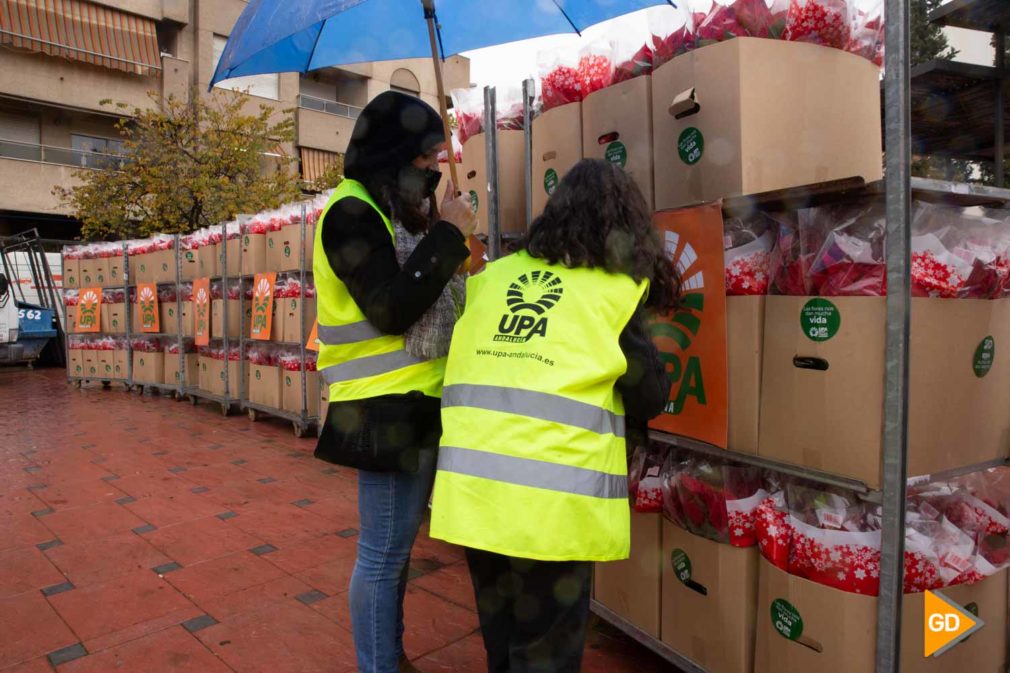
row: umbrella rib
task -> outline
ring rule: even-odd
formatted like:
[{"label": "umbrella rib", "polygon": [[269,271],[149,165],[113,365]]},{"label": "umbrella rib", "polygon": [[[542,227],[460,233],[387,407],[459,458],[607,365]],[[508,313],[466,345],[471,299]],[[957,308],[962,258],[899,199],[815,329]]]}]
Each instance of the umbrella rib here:
[{"label": "umbrella rib", "polygon": [[559,4],[558,0],[551,0],[555,5],[575,31],[581,38],[582,33],[578,26],[573,22],[563,7]]},{"label": "umbrella rib", "polygon": [[326,23],[326,19],[325,19],[319,23],[319,30],[315,39],[312,50],[309,53],[304,72],[309,72],[312,64],[312,59],[313,59]]}]

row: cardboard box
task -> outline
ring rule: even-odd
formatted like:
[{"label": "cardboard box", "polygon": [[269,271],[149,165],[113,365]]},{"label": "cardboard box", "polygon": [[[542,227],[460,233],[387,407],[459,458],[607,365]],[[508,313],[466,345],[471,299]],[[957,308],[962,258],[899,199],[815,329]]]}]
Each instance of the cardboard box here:
[{"label": "cardboard box", "polygon": [[191,281],[201,277],[200,267],[198,255],[198,251],[194,249],[182,249],[180,259],[180,280],[183,282]]},{"label": "cardboard box", "polygon": [[[525,218],[525,180],[524,167],[525,155],[523,131],[504,131],[498,130],[498,147],[499,209],[502,233],[523,233],[527,230]],[[459,175],[461,183],[460,190],[464,195],[469,194],[472,206],[478,218],[477,234],[486,234],[488,230],[488,181],[486,165],[485,135],[481,133],[469,138],[463,148],[463,158]]]},{"label": "cardboard box", "polygon": [[[284,370],[280,370],[282,393],[282,409],[299,414],[302,410],[302,386],[303,372]],[[306,373],[306,400],[307,416],[312,417],[318,417],[320,406],[320,378],[318,372],[311,371]]]},{"label": "cardboard box", "polygon": [[653,106],[656,210],[661,210],[742,194],[751,194],[860,175],[870,182],[882,177],[881,107],[879,69],[868,60],[847,52],[804,43],[743,37],[696,49],[667,62],[653,73]]},{"label": "cardboard box", "polygon": [[132,379],[135,384],[160,384],[164,383],[165,356],[163,352],[147,352],[133,351],[133,374]]},{"label": "cardboard box", "polygon": [[[868,673],[874,670],[877,606],[877,598],[841,591],[792,576],[761,559],[759,566],[758,617],[754,673],[809,673],[814,670],[835,673]],[[1007,630],[1007,571],[1005,570],[975,585],[951,587],[941,590],[942,594],[963,606],[974,604],[986,626],[939,657],[924,658],[924,593],[904,595],[901,664],[902,673],[951,673],[955,671],[997,673],[1006,670]],[[777,629],[772,613],[801,618],[801,626],[791,631],[796,640],[784,636]],[[783,630],[789,634],[789,627],[781,620],[777,620]]]},{"label": "cardboard box", "polygon": [[[865,481],[872,489],[881,487],[881,441],[884,391],[886,298],[882,297],[844,297],[822,298],[773,296],[766,299],[759,446],[759,455]],[[1008,305],[1001,301],[912,298],[909,427],[909,476],[920,476],[1006,457],[1010,440],[1010,387],[1003,385],[1010,374],[1010,359],[999,356],[999,344],[988,372],[980,379],[974,366],[988,338],[1007,334]],[[818,341],[806,336],[812,329]]]},{"label": "cardboard box", "polygon": [[276,300],[275,307],[275,320],[280,322],[279,329],[273,329],[279,336],[279,340],[290,343],[300,344],[303,338],[303,328],[306,341],[312,329],[312,325],[316,317],[316,298],[281,298]]},{"label": "cardboard box", "polygon": [[180,303],[182,331],[182,336],[189,337],[195,336],[195,310],[193,301],[184,301]]},{"label": "cardboard box", "polygon": [[108,304],[102,303],[101,310],[102,332],[112,334],[126,334],[126,303],[118,303]]},{"label": "cardboard box", "polygon": [[282,409],[282,394],[280,369],[276,366],[255,365],[256,364],[247,364],[249,375],[248,398],[250,402],[275,409]]},{"label": "cardboard box", "polygon": [[727,316],[727,344],[729,409],[728,418],[728,447],[736,452],[754,454],[758,453],[761,385],[761,374],[764,328],[765,296],[730,296],[726,298]]},{"label": "cardboard box", "polygon": [[109,284],[108,279],[109,274],[108,267],[108,262],[106,258],[97,258],[90,261],[94,281],[94,285],[101,287],[105,287]]},{"label": "cardboard box", "polygon": [[[198,387],[214,395],[225,396],[225,361],[213,359],[208,357],[199,357],[198,362],[200,369],[198,380]],[[233,399],[238,397],[240,393],[240,361],[229,361],[227,370],[228,374],[228,395]]]},{"label": "cardboard box", "polygon": [[223,338],[225,333],[225,303],[227,300],[227,330],[229,338],[233,338],[237,339],[240,335],[240,327],[239,300],[235,299],[231,300],[217,299],[213,299],[211,307],[211,330],[212,338]]},{"label": "cardboard box", "polygon": [[753,673],[758,584],[758,560],[760,555],[757,547],[737,548],[693,535],[663,519],[662,629],[662,641],[710,673]]},{"label": "cardboard box", "polygon": [[95,287],[97,285],[96,278],[96,259],[81,259],[79,263],[79,280],[81,288]]},{"label": "cardboard box", "polygon": [[266,264],[266,234],[248,233],[242,235],[242,244],[241,271],[243,275],[250,275],[264,271]]},{"label": "cardboard box", "polygon": [[160,333],[168,335],[178,335],[180,330],[181,308],[183,302],[170,301],[166,302],[159,302],[158,307],[159,309]]},{"label": "cardboard box", "polygon": [[219,275],[218,264],[218,251],[216,245],[212,244],[201,246],[197,251],[198,277],[208,277],[212,278]]},{"label": "cardboard box", "polygon": [[[173,385],[178,385],[180,376],[179,367],[179,354],[166,352],[164,360],[164,375],[163,379],[166,384]],[[198,355],[195,353],[185,353],[184,358],[185,376],[184,387],[193,387],[197,385],[199,380],[199,370]]]},{"label": "cardboard box", "polygon": [[158,251],[152,254],[154,268],[152,281],[159,283],[175,283],[177,279],[176,269],[177,265],[177,258],[175,249]]},{"label": "cardboard box", "polygon": [[125,349],[121,349],[113,351],[114,377],[118,379],[127,379],[129,376],[129,368],[130,352]]},{"label": "cardboard box", "polygon": [[84,375],[86,378],[94,380],[99,376],[98,351],[92,350],[83,350],[83,363]]},{"label": "cardboard box", "polygon": [[652,93],[652,76],[641,76],[592,93],[583,102],[582,120],[583,128],[583,156],[587,158],[605,159],[625,169],[638,185],[650,208],[654,203]]},{"label": "cardboard box", "polygon": [[108,271],[106,277],[106,287],[123,287],[126,282],[123,272],[123,258],[121,254],[117,256],[106,258],[106,262],[108,266]]},{"label": "cardboard box", "polygon": [[154,272],[157,253],[147,253],[130,256],[129,260],[130,266],[130,281],[131,285],[142,283],[154,282]]},{"label": "cardboard box", "polygon": [[[233,238],[227,240],[227,245],[223,242],[215,243],[214,248],[217,259],[216,266],[217,271],[216,275],[222,276],[227,275],[230,279],[239,275],[239,262],[241,250],[241,238]],[[225,263],[225,252],[227,252],[227,266]]]},{"label": "cardboard box", "polygon": [[661,537],[662,516],[658,514],[640,514],[631,512],[631,552],[629,560],[607,563],[596,563],[594,574],[594,587],[595,599],[609,609],[655,638],[660,638],[661,592],[661,579],[663,560]]},{"label": "cardboard box", "polygon": [[[301,234],[301,225],[286,225],[279,231],[274,231],[266,233],[266,260],[264,270],[279,272],[284,271],[297,270],[300,264],[299,241]],[[305,228],[305,261],[306,269],[311,270],[312,266],[314,239],[314,225],[307,224]]]},{"label": "cardboard box", "polygon": [[63,258],[62,263],[62,284],[64,288],[76,288],[80,287],[79,275],[80,271],[80,260]]},{"label": "cardboard box", "polygon": [[549,110],[534,120],[532,126],[533,137],[532,142],[532,205],[534,218],[542,214],[548,200],[560,181],[574,165],[583,158],[582,115],[582,107],[580,103],[573,103]]},{"label": "cardboard box", "polygon": [[110,350],[105,351],[97,351],[97,366],[99,376],[104,380],[109,380],[115,378],[115,371],[114,352]]},{"label": "cardboard box", "polygon": [[83,377],[85,372],[84,367],[84,351],[80,349],[69,349],[68,356],[68,375],[71,377],[79,378]]},{"label": "cardboard box", "polygon": [[66,330],[70,333],[75,333],[77,330],[77,318],[78,310],[77,306],[65,306],[66,320]]}]

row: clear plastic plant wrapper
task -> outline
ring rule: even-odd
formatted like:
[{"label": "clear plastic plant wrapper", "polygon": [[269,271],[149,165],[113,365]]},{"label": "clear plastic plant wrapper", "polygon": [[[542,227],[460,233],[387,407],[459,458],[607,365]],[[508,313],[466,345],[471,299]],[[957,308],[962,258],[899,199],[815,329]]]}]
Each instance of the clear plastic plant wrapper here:
[{"label": "clear plastic plant wrapper", "polygon": [[846,50],[869,60],[879,67],[883,67],[885,50],[884,29],[884,0],[850,0],[851,31]]},{"label": "clear plastic plant wrapper", "polygon": [[305,370],[310,372],[317,371],[317,361],[315,353],[307,352],[304,367],[299,353],[292,350],[285,350],[278,353],[277,358],[277,363],[282,370],[297,372]]},{"label": "clear plastic plant wrapper", "polygon": [[747,36],[747,33],[738,21],[735,9],[736,3],[731,0],[695,0],[690,5],[694,12],[695,34],[695,43],[697,47],[701,47],[739,37]]},{"label": "clear plastic plant wrapper", "polygon": [[769,295],[804,296],[810,294],[808,273],[811,261],[810,253],[804,254],[804,248],[796,211],[771,215],[776,221],[775,233],[776,239],[769,257]]},{"label": "clear plastic plant wrapper", "polygon": [[541,51],[538,55],[538,68],[544,111],[568,104],[582,101],[585,96],[583,91],[579,69],[579,54],[577,49],[570,47]]},{"label": "clear plastic plant wrapper", "polygon": [[636,448],[632,461],[632,469],[634,474],[629,480],[629,486],[635,511],[641,513],[658,513],[663,511],[663,502],[661,473],[666,456],[667,449],[647,444]]},{"label": "clear plastic plant wrapper", "polygon": [[848,0],[791,0],[789,8],[784,36],[786,40],[806,42],[844,50],[850,44],[851,26]]},{"label": "clear plastic plant wrapper", "polygon": [[757,213],[745,218],[730,218],[724,221],[724,248],[726,294],[731,296],[754,295],[766,295],[769,289],[771,253],[776,237],[775,221],[763,213]]},{"label": "clear plastic plant wrapper", "polygon": [[640,76],[651,74],[654,68],[654,44],[651,31],[646,16],[636,16],[634,21],[628,19],[612,42],[614,69],[612,80],[614,84],[630,80]]},{"label": "clear plastic plant wrapper", "polygon": [[884,203],[842,204],[808,209],[798,212],[803,247],[810,251],[809,282],[809,294],[821,296],[886,296],[886,213]]},{"label": "clear plastic plant wrapper", "polygon": [[767,495],[762,486],[762,477],[760,469],[694,455],[684,457],[678,464],[675,486],[684,528],[695,534],[722,543],[740,547],[754,546],[757,542],[754,524],[755,510]]},{"label": "clear plastic plant wrapper", "polygon": [[605,88],[613,84],[615,71],[613,47],[610,41],[603,40],[597,40],[585,46],[579,53],[578,69],[581,95],[583,99],[594,92]]},{"label": "clear plastic plant wrapper", "polygon": [[681,2],[675,7],[667,5],[654,7],[648,10],[647,17],[652,36],[653,68],[657,68],[681,54],[694,48],[695,44],[693,16],[686,3]]},{"label": "clear plastic plant wrapper", "polygon": [[457,123],[457,131],[460,143],[465,144],[467,140],[483,131],[483,112],[484,108],[483,93],[479,88],[471,88],[467,89],[456,89],[451,92],[453,107]]}]

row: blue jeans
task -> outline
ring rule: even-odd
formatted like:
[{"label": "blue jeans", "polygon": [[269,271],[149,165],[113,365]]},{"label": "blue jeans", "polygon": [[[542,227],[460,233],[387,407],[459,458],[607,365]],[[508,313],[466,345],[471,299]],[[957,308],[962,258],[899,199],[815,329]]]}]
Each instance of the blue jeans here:
[{"label": "blue jeans", "polygon": [[397,673],[399,660],[403,655],[403,603],[406,590],[410,553],[430,497],[435,471],[435,451],[421,451],[417,473],[359,471],[359,502],[360,530],[357,559],[351,579],[349,595],[352,628],[360,673]]}]

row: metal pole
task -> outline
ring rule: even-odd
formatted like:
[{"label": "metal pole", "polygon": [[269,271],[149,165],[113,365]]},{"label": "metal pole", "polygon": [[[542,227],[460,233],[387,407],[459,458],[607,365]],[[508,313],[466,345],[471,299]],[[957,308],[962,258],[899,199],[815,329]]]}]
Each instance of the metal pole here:
[{"label": "metal pole", "polygon": [[484,90],[484,119],[487,181],[488,255],[489,260],[493,261],[501,256],[501,229],[499,196],[497,135],[496,114],[496,88],[488,86]]},{"label": "metal pole", "polygon": [[[225,326],[222,344],[224,351],[224,397],[227,403],[229,396],[229,371],[230,355],[229,351],[230,341],[228,325],[228,301],[225,300]],[[221,262],[223,266],[221,273],[224,289],[224,296],[227,297],[229,276],[228,255],[228,247],[229,235],[227,227],[229,223],[225,222],[221,224],[222,232],[222,253]],[[243,322],[242,284],[240,276],[239,281],[239,317],[240,335]],[[239,248],[241,250],[241,238]]]},{"label": "metal pole", "polygon": [[[126,288],[126,300],[127,308],[125,317],[127,334],[127,387],[131,389],[134,384],[133,379],[133,364],[132,333],[132,319],[135,308],[130,300],[130,296],[131,280],[129,247],[128,243],[124,242],[123,282]],[[139,298],[135,292],[134,302]]]},{"label": "metal pole", "polygon": [[533,220],[533,133],[532,129],[533,113],[533,104],[535,100],[535,81],[531,79],[525,79],[522,86],[523,96],[523,118],[525,163],[524,167],[525,189],[526,226],[528,232]]},{"label": "metal pole", "polygon": [[886,0],[885,138],[886,160],[887,269],[886,360],[883,441],[883,514],[881,568],[876,647],[876,673],[898,673],[900,667],[907,460],[910,300],[911,130],[910,57],[910,9],[906,0]]},{"label": "metal pole", "polygon": [[1004,27],[1000,26],[995,34],[996,52],[995,115],[994,167],[995,179],[995,186],[1001,188],[1005,186],[1005,168],[1004,164],[1005,146],[1005,119],[1006,35]]},{"label": "metal pole", "polygon": [[[305,313],[307,300],[305,257],[306,243],[306,220],[308,209],[303,201],[301,207],[299,246],[299,276],[301,291],[299,325],[300,342],[299,347],[301,370],[301,420],[303,430],[307,424],[308,410],[306,351],[306,341],[307,337],[305,323],[306,317]],[[451,140],[448,152],[452,153]]]},{"label": "metal pole", "polygon": [[175,267],[176,301],[177,305],[176,310],[178,357],[179,357],[178,370],[178,380],[177,393],[181,398],[182,390],[182,386],[185,375],[185,366],[184,343],[181,312],[182,305],[181,296],[181,235],[177,233],[175,236],[175,252],[176,262]]}]

